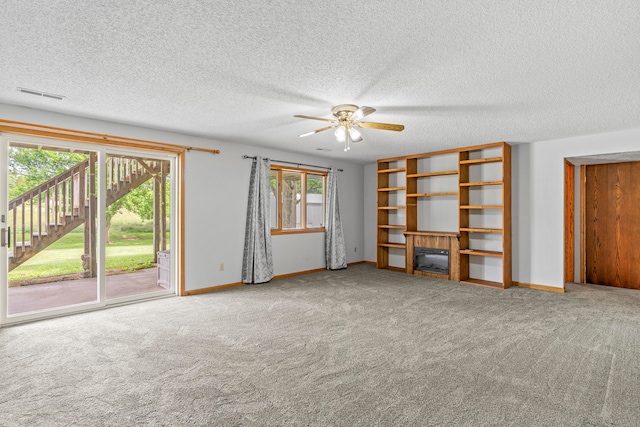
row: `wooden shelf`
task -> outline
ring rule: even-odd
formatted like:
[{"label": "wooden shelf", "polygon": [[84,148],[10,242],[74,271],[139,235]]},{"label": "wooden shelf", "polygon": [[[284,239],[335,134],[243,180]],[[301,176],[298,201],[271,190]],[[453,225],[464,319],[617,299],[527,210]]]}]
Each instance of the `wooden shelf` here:
[{"label": "wooden shelf", "polygon": [[381,192],[399,191],[401,191],[405,190],[405,187],[392,187],[388,188],[379,188],[378,191]]},{"label": "wooden shelf", "polygon": [[459,209],[501,209],[504,207],[501,205],[464,205],[459,207],[461,208]]},{"label": "wooden shelf", "polygon": [[462,187],[481,186],[498,185],[502,185],[504,181],[494,181],[490,182],[461,182],[459,185]]},{"label": "wooden shelf", "polygon": [[439,192],[435,193],[417,193],[407,194],[406,197],[437,197],[444,196],[459,195],[459,192]]},{"label": "wooden shelf", "polygon": [[395,173],[402,172],[406,171],[406,168],[402,167],[398,167],[400,168],[394,168],[379,170],[378,171],[379,174],[384,173]]},{"label": "wooden shelf", "polygon": [[407,228],[403,225],[391,225],[384,224],[382,225],[378,225],[378,228],[387,229],[403,229]]},{"label": "wooden shelf", "polygon": [[403,268],[391,266],[385,266],[383,267],[378,267],[376,268],[387,270],[396,272],[405,273],[405,269]]},{"label": "wooden shelf", "polygon": [[461,255],[487,256],[492,257],[498,257],[502,258],[503,257],[503,253],[502,252],[494,251],[480,250],[472,249],[473,250],[467,249],[461,249],[460,252]]},{"label": "wooden shelf", "polygon": [[408,230],[402,233],[408,235],[433,236],[440,236],[453,237],[457,238],[461,235],[457,232],[452,232],[434,231],[412,230]]},{"label": "wooden shelf", "polygon": [[458,174],[458,170],[450,170],[452,171],[433,172],[425,173],[407,174],[407,178],[415,178],[430,177],[441,176],[452,175],[456,175]]},{"label": "wooden shelf", "polygon": [[504,158],[500,157],[495,157],[491,158],[473,159],[462,160],[461,159],[460,164],[478,164],[487,163],[502,162]]},{"label": "wooden shelf", "polygon": [[404,206],[381,206],[383,207],[378,207],[379,210],[399,210],[406,209],[406,207]]},{"label": "wooden shelf", "polygon": [[397,243],[378,243],[379,248],[380,247],[397,248],[401,249],[405,249],[405,244]]},{"label": "wooden shelf", "polygon": [[460,228],[461,233],[462,232],[466,232],[485,233],[502,233],[503,229],[480,228],[474,228],[466,227],[464,228]]}]

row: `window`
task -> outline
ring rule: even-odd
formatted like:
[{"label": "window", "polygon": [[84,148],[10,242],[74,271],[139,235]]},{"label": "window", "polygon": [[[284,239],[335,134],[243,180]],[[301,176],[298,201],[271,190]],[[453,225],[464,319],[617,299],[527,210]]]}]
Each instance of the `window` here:
[{"label": "window", "polygon": [[303,232],[315,232],[324,231],[325,191],[326,172],[272,166],[270,175],[271,187],[271,206],[270,211],[271,215],[270,222],[272,234]]}]

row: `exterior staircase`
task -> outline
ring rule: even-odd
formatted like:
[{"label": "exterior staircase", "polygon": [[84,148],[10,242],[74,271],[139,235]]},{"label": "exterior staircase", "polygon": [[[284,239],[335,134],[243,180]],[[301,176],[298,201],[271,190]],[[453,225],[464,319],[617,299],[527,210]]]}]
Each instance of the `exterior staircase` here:
[{"label": "exterior staircase", "polygon": [[[13,243],[9,253],[9,271],[13,270],[79,226],[85,224],[85,257],[89,258],[95,250],[91,251],[92,242],[95,249],[95,221],[97,209],[96,188],[96,155],[92,152],[88,158],[42,184],[11,200],[8,206],[10,225],[9,238]],[[161,161],[151,161],[138,158],[109,156],[107,160],[107,184],[106,205],[109,206],[151,178],[164,179],[166,165]],[[85,270],[91,269],[85,265]]]}]

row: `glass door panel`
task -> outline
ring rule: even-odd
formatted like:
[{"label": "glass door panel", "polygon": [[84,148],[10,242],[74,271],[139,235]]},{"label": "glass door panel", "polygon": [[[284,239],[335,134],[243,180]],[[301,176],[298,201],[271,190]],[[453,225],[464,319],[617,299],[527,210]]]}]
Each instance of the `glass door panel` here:
[{"label": "glass door panel", "polygon": [[170,269],[170,254],[169,250],[170,228],[170,161],[136,156],[108,154],[106,165],[107,182],[106,197],[106,299],[111,300],[152,294],[172,289]]},{"label": "glass door panel", "polygon": [[7,317],[82,304],[98,302],[98,286],[96,260],[96,227],[97,215],[96,202],[97,152],[52,145],[43,146],[20,142],[8,142],[7,152],[8,202],[6,213],[6,222],[2,224],[6,241],[8,278],[6,291]]}]

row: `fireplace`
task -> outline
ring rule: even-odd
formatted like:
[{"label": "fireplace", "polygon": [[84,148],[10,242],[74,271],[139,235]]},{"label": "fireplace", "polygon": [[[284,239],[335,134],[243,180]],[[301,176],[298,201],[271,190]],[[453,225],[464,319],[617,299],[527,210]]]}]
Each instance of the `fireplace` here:
[{"label": "fireplace", "polygon": [[414,270],[419,271],[444,275],[449,275],[449,250],[433,248],[415,247],[414,250]]}]

